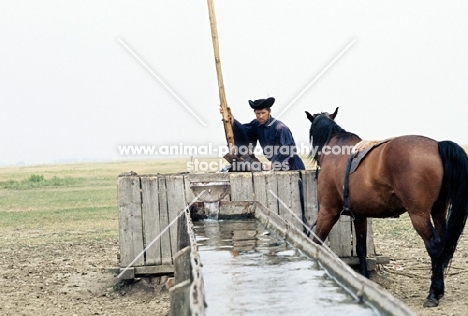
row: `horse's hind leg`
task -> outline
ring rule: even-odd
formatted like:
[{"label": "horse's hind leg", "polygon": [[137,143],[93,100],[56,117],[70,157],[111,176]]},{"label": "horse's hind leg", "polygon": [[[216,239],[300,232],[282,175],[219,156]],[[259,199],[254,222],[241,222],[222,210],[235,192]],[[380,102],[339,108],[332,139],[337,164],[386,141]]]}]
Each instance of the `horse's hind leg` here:
[{"label": "horse's hind leg", "polygon": [[432,272],[430,293],[425,302],[423,307],[433,307],[438,306],[438,301],[443,297],[445,285],[444,284],[444,277],[443,270],[447,267],[437,264],[440,248],[440,244],[443,237],[446,224],[447,207],[445,196],[437,200],[433,205],[431,214],[434,227],[429,223],[431,234],[431,236],[427,242],[425,241],[426,248],[428,253],[431,258],[431,264]]},{"label": "horse's hind leg", "polygon": [[369,278],[369,276],[366,257],[367,253],[367,237],[366,239],[367,233],[367,218],[363,217],[356,217],[354,221],[354,225],[356,233],[356,252],[359,259],[360,265],[360,273],[367,278]]},{"label": "horse's hind leg", "polygon": [[410,214],[410,216],[413,226],[423,240],[427,251],[431,259],[432,274],[431,279],[431,284],[429,294],[424,304],[424,307],[434,307],[439,305],[439,299],[444,295],[444,284],[443,267],[436,265],[440,242],[440,237],[430,220],[428,212],[421,212],[416,214]]},{"label": "horse's hind leg", "polygon": [[442,196],[434,203],[431,214],[435,229],[437,233],[440,240],[443,238],[446,225],[446,218],[448,206],[446,202],[446,197]]}]

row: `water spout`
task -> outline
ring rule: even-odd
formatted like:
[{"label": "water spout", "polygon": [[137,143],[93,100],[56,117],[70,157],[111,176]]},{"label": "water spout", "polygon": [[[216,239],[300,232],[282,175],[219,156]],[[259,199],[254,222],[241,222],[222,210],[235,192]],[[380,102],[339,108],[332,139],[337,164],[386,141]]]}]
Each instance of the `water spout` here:
[{"label": "water spout", "polygon": [[219,219],[220,205],[219,201],[225,197],[230,191],[230,186],[229,182],[193,182],[190,187],[195,194],[200,194],[200,192],[203,192],[199,198],[200,201],[204,202],[205,215],[208,219],[217,220]]}]

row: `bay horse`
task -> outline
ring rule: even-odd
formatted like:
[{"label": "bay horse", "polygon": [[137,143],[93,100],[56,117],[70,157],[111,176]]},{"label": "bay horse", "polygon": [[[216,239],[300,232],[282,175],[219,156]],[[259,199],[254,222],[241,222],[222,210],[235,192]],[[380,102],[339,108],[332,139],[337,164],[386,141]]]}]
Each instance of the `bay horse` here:
[{"label": "bay horse", "polygon": [[444,271],[451,260],[465,225],[468,211],[468,158],[466,152],[456,143],[449,141],[438,142],[423,136],[411,135],[396,137],[380,144],[368,152],[355,171],[347,176],[348,191],[344,191],[345,175],[348,169],[349,151],[340,149],[354,146],[361,141],[360,137],[341,128],[335,121],[338,107],[333,114],[321,113],[312,115],[306,111],[307,117],[311,123],[309,134],[313,150],[311,155],[320,167],[317,188],[319,211],[316,223],[314,241],[321,244],[341,215],[349,215],[353,217],[356,234],[356,252],[360,261],[359,272],[369,278],[366,260],[367,217],[381,218],[398,216],[407,211],[414,228],[423,240],[430,259],[432,273],[429,294],[424,303],[423,307],[436,307],[444,294]]}]

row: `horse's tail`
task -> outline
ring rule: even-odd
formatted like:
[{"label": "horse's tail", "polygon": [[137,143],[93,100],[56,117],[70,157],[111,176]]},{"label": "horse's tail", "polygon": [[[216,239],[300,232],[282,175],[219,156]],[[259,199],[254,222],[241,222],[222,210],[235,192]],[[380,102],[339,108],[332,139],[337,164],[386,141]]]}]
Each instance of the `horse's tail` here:
[{"label": "horse's tail", "polygon": [[441,193],[447,197],[446,201],[449,208],[446,226],[440,246],[439,251],[438,262],[444,269],[448,265],[453,256],[459,239],[464,229],[468,213],[468,157],[466,152],[458,145],[450,141],[443,141],[438,143],[438,148],[443,164],[444,172]]}]

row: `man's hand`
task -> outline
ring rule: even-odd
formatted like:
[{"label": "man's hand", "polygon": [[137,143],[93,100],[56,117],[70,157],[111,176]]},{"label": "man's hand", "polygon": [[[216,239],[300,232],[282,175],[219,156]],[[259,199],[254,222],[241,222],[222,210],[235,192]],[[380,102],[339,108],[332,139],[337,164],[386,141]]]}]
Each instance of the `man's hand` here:
[{"label": "man's hand", "polygon": [[[227,107],[229,120],[230,120],[232,125],[234,122],[234,118],[232,114],[231,109],[230,107]],[[221,115],[223,115],[223,110],[221,106],[220,106],[219,110]]]}]

